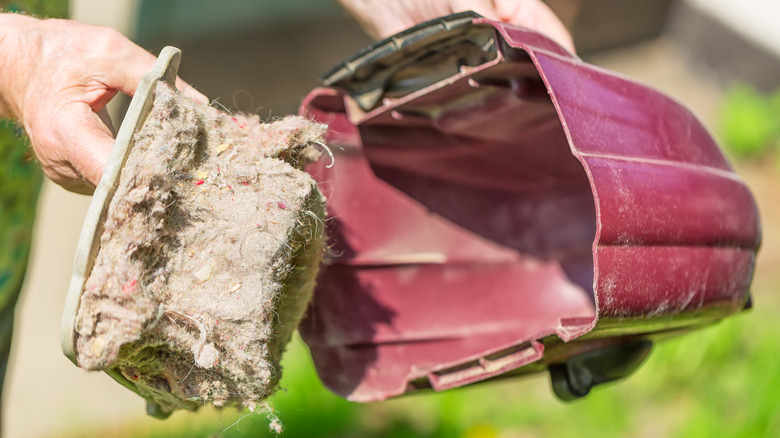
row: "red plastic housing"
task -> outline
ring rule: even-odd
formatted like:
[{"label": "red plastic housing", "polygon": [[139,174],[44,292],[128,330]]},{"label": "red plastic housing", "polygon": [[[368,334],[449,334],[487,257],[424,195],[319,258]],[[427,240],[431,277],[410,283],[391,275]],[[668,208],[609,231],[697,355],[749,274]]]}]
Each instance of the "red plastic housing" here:
[{"label": "red plastic housing", "polygon": [[[323,382],[336,393],[356,401],[380,400],[422,388],[448,389],[500,375],[541,371],[570,357],[618,343],[707,324],[745,308],[761,231],[754,199],[698,119],[683,105],[651,88],[584,62],[539,33],[477,18],[460,28],[490,34],[494,50],[484,62],[473,63],[406,94],[390,90],[416,74],[399,71],[385,82],[383,98],[365,109],[347,89],[338,85],[313,90],[303,103],[301,113],[330,125],[329,140],[336,164],[321,163],[309,168],[328,199],[331,252],[301,330]],[[422,48],[441,41],[414,41]],[[412,67],[426,64],[428,58],[422,57]]]}]

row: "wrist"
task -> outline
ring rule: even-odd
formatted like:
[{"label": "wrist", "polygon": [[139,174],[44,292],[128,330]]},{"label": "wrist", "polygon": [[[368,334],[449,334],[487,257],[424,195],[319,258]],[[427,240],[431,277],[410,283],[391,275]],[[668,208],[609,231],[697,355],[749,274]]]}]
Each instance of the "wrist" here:
[{"label": "wrist", "polygon": [[32,59],[38,51],[39,39],[30,37],[36,26],[41,20],[21,14],[9,13],[0,13],[0,117],[7,118],[19,119],[22,113],[23,99],[28,79],[32,72]]}]

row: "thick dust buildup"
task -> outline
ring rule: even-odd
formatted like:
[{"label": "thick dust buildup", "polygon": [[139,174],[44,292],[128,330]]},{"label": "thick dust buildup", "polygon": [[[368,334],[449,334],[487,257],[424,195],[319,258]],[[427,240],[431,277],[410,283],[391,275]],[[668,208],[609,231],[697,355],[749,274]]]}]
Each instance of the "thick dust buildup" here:
[{"label": "thick dust buildup", "polygon": [[135,137],[134,144],[121,173],[118,188],[110,204],[100,240],[100,248],[82,296],[76,323],[76,340],[78,365],[89,370],[114,369],[135,384],[141,395],[158,403],[163,410],[190,409],[209,403],[219,406],[235,405],[253,408],[276,389],[281,375],[279,360],[310,299],[323,249],[324,201],[312,178],[300,168],[320,155],[325,127],[295,116],[264,125],[257,116],[229,115],[207,106],[196,105],[165,83],[157,84],[153,108]]}]

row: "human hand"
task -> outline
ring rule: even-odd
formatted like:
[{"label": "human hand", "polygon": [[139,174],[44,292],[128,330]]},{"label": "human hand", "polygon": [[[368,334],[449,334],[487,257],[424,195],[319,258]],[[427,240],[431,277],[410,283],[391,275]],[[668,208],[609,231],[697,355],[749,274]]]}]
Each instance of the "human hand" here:
[{"label": "human hand", "polygon": [[[113,29],[88,25],[66,20],[41,20],[17,14],[0,14],[0,117],[10,117],[18,121],[28,134],[33,149],[47,177],[70,191],[90,194],[99,182],[113,144],[113,126],[104,107],[120,91],[132,97],[143,75],[152,69],[156,58]],[[178,78],[177,86],[185,94],[199,103],[207,103],[208,99]]]},{"label": "human hand", "polygon": [[543,33],[557,42],[574,54],[575,48],[570,34],[554,12],[540,0],[366,0],[339,0],[343,7],[355,17],[361,25],[372,37],[379,38],[387,37],[422,22],[441,16],[463,11],[472,10],[489,19],[507,22]]}]

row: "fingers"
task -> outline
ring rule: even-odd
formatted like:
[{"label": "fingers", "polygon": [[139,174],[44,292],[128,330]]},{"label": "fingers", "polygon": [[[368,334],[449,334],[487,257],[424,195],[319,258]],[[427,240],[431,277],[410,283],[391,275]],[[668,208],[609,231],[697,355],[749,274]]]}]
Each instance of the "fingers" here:
[{"label": "fingers", "polygon": [[209,98],[201,93],[180,78],[178,76],[176,80],[176,85],[179,91],[186,96],[192,100],[196,103],[201,104],[208,105],[210,102]]},{"label": "fingers", "polygon": [[501,20],[496,12],[496,8],[494,4],[494,0],[451,0],[452,9],[451,13],[454,13],[471,10],[486,18],[493,20]]},{"label": "fingers", "polygon": [[68,190],[84,194],[91,194],[100,181],[114,141],[111,128],[104,122],[111,124],[106,111],[96,114],[86,103],[74,102],[61,108],[54,119],[46,120],[33,120],[31,125],[25,127],[31,135],[31,141],[45,173],[51,180]]},{"label": "fingers", "polygon": [[111,129],[105,124],[99,115],[93,112],[85,105],[74,104],[73,113],[68,117],[63,119],[60,124],[62,145],[68,152],[67,156],[70,163],[80,177],[91,185],[93,190],[101,180],[103,169],[107,162],[114,140]]},{"label": "fingers", "polygon": [[495,12],[500,20],[504,21],[536,31],[549,37],[572,53],[577,53],[570,34],[566,28],[554,12],[545,4],[539,0],[494,0],[495,6]]},{"label": "fingers", "polygon": [[452,12],[458,12],[468,10],[472,10],[486,18],[493,20],[503,21],[539,32],[549,37],[574,54],[575,48],[569,32],[551,9],[540,0],[451,0]]},{"label": "fingers", "polygon": [[[60,111],[61,116],[50,125],[52,132],[41,137],[37,149],[42,149],[46,153],[38,153],[39,156],[52,157],[60,158],[43,164],[48,177],[68,190],[84,194],[91,194],[100,181],[114,143],[115,129],[106,109],[95,112],[84,102],[72,102]],[[38,127],[32,129],[39,133],[45,127]]]}]

